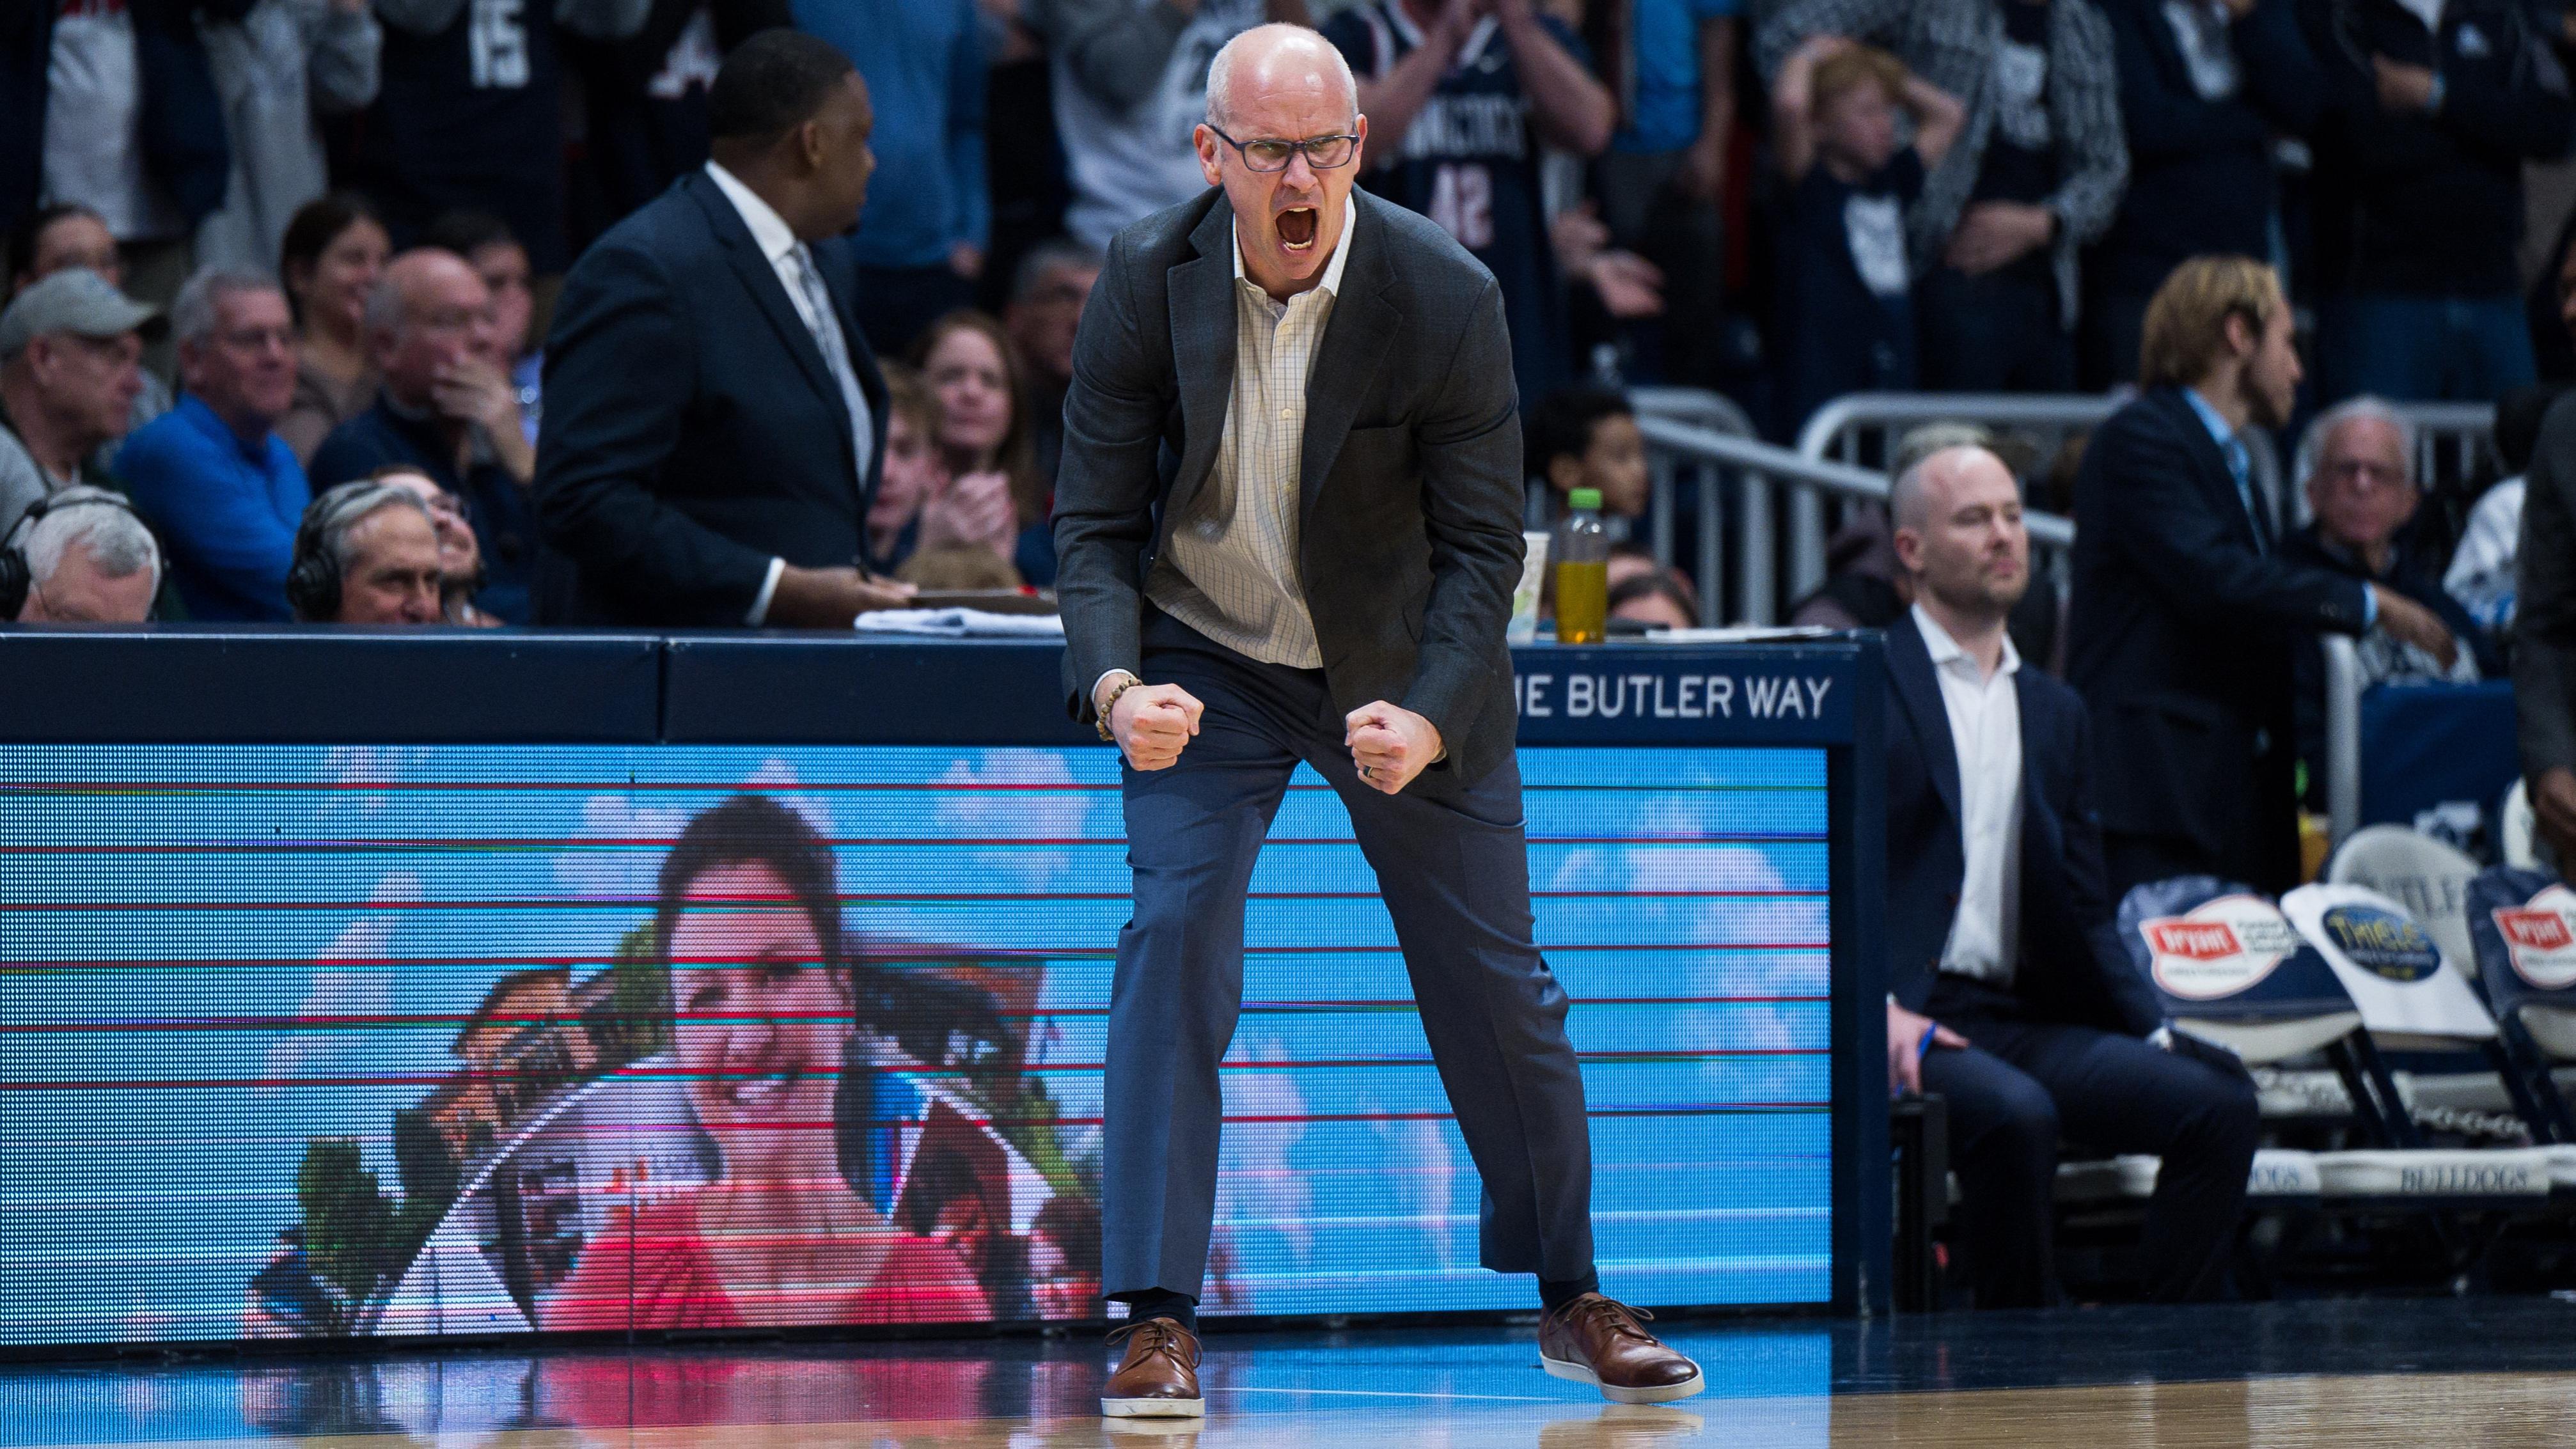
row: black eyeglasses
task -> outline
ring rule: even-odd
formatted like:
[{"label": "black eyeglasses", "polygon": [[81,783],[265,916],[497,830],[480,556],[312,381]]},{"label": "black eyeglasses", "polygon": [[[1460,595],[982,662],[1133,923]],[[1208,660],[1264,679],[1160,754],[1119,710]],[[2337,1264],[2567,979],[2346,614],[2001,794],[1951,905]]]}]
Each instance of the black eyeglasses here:
[{"label": "black eyeglasses", "polygon": [[1237,151],[1247,169],[1257,173],[1273,173],[1285,170],[1300,151],[1304,153],[1310,166],[1316,169],[1334,169],[1349,164],[1355,156],[1360,137],[1355,134],[1333,135],[1298,141],[1276,139],[1236,140],[1211,123],[1209,129]]}]

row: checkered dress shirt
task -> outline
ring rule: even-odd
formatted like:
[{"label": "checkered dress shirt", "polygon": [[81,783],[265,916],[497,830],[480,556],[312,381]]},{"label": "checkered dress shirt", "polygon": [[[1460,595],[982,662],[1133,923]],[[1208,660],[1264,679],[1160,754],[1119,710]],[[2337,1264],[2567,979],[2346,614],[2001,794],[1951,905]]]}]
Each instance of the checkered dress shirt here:
[{"label": "checkered dress shirt", "polygon": [[1255,660],[1305,669],[1321,668],[1322,659],[1297,568],[1303,432],[1307,416],[1307,385],[1332,312],[1348,253],[1354,219],[1347,209],[1341,238],[1318,286],[1281,304],[1245,275],[1238,237],[1234,250],[1237,338],[1234,380],[1221,441],[1209,478],[1171,528],[1168,545],[1148,579],[1147,595],[1155,605],[1200,633]]}]

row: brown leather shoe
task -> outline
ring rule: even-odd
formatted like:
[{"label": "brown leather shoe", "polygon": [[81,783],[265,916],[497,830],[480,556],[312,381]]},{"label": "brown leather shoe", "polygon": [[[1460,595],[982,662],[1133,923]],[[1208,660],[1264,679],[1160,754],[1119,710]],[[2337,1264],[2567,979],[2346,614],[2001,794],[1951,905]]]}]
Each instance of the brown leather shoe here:
[{"label": "brown leather shoe", "polygon": [[1539,1337],[1543,1366],[1550,1375],[1595,1385],[1611,1402],[1626,1404],[1659,1403],[1694,1396],[1706,1387],[1697,1363],[1664,1345],[1641,1326],[1640,1320],[1652,1316],[1595,1292],[1583,1294],[1542,1319]]},{"label": "brown leather shoe", "polygon": [[1201,1356],[1196,1336],[1171,1318],[1157,1317],[1130,1324],[1110,1333],[1108,1342],[1128,1341],[1123,1363],[1104,1384],[1101,1402],[1103,1415],[1115,1418],[1191,1418],[1204,1416],[1205,1408],[1196,1372]]}]

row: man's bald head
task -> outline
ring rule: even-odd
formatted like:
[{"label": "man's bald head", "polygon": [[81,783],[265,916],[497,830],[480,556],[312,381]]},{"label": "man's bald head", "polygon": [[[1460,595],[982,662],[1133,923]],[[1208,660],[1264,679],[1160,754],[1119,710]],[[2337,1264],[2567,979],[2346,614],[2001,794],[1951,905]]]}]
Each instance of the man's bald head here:
[{"label": "man's bald head", "polygon": [[441,247],[419,247],[399,254],[386,265],[370,298],[367,320],[371,326],[391,328],[402,323],[406,310],[438,294],[443,289],[463,286],[464,279],[482,280],[462,257]]},{"label": "man's bald head", "polygon": [[1939,448],[1921,457],[1901,471],[1893,482],[1890,497],[1891,518],[1896,527],[1920,527],[1931,515],[1936,479],[1943,492],[1951,491],[1962,471],[1998,472],[2007,483],[2012,478],[2009,470],[1993,452],[1981,445],[1959,444]]},{"label": "man's bald head", "polygon": [[2002,618],[2019,601],[2029,582],[2028,547],[2018,487],[2010,470],[1993,452],[1979,446],[1952,446],[1928,454],[1901,472],[1891,488],[1890,505],[1897,558],[1913,579],[1918,598],[1926,595],[1963,614]]},{"label": "man's bald head", "polygon": [[465,260],[443,249],[423,247],[402,254],[389,262],[368,301],[367,320],[372,350],[388,391],[405,407],[428,408],[436,379],[490,349],[493,308],[489,287]]},{"label": "man's bald head", "polygon": [[1354,119],[1357,114],[1356,78],[1338,48],[1311,29],[1285,22],[1252,27],[1229,40],[1212,59],[1207,78],[1206,111],[1210,124],[1235,133],[1244,105],[1256,95],[1283,100],[1324,104]]}]

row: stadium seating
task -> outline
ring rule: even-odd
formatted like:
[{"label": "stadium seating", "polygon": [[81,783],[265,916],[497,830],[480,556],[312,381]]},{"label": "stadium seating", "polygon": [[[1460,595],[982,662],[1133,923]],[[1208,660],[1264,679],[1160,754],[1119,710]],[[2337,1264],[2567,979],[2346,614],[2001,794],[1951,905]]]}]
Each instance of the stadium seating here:
[{"label": "stadium seating", "polygon": [[[2254,1066],[2278,1066],[2323,1050],[2343,1091],[2316,1073],[2273,1073],[2290,1113],[2313,1117],[2348,1107],[2368,1147],[2311,1153],[2266,1149],[2257,1156],[2248,1190],[2256,1208],[2293,1207],[2312,1202],[2337,1211],[2375,1208],[2504,1209],[2528,1205],[2576,1182],[2576,1156],[2552,1147],[2512,1150],[2425,1147],[2409,1097],[2379,1056],[2378,1048],[2477,1050],[2488,1057],[2523,1104],[2528,1083],[2516,1086],[2492,1019],[2461,966],[2446,955],[2431,930],[2391,896],[2351,883],[2303,887],[2276,907],[2249,889],[2206,876],[2140,885],[2120,904],[2119,936],[2181,1028],[2227,1044]],[[2349,873],[2371,870],[2412,892],[2430,883],[2431,897],[2462,921],[2467,879],[2439,843],[2358,837]],[[2061,1168],[2061,1200],[2143,1199],[2154,1190],[2156,1159],[2136,1156]],[[2535,1102],[2521,1115],[2539,1141],[2554,1141]]]}]

